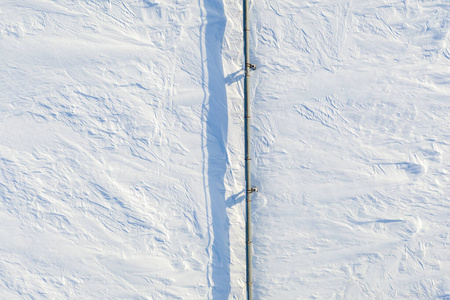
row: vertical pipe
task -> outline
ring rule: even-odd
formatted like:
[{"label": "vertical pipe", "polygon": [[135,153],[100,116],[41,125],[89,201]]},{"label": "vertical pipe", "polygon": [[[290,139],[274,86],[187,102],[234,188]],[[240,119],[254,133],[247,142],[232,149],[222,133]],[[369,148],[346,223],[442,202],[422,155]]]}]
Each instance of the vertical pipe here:
[{"label": "vertical pipe", "polygon": [[245,147],[245,167],[246,189],[246,270],[247,292],[247,300],[253,300],[252,279],[252,241],[251,218],[251,195],[252,191],[251,182],[251,166],[250,143],[250,110],[251,106],[250,99],[250,68],[249,53],[250,55],[249,46],[249,26],[248,22],[249,0],[244,0],[243,9],[244,44],[245,66],[244,93],[244,115]]}]

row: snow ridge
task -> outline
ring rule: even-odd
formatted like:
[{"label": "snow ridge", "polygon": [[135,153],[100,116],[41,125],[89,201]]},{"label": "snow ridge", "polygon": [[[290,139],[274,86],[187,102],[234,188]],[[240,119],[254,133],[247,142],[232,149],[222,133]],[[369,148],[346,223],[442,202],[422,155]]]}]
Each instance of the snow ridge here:
[{"label": "snow ridge", "polygon": [[[244,163],[242,85],[242,8],[239,2],[228,0],[76,0],[5,0],[0,2],[0,257],[0,299],[245,299]],[[450,195],[449,75],[450,59],[450,7],[447,0],[426,1],[332,0],[310,1],[278,1],[260,0],[251,2],[251,61],[259,66],[252,74],[253,105],[252,110],[252,180],[260,189],[253,199],[254,292],[257,299],[446,299],[450,297],[449,203]]]}]

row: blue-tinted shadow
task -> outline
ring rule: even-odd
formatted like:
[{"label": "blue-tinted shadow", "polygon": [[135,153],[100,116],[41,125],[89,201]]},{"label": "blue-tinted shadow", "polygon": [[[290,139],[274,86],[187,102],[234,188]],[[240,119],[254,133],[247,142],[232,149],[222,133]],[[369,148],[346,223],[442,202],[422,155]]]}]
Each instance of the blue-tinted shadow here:
[{"label": "blue-tinted shadow", "polygon": [[203,0],[206,16],[204,47],[206,63],[207,78],[204,82],[204,89],[208,91],[209,96],[205,104],[207,108],[204,114],[204,120],[206,127],[206,143],[205,147],[208,155],[205,173],[207,174],[206,190],[209,194],[212,226],[212,249],[211,276],[211,283],[212,299],[228,299],[231,290],[230,275],[230,253],[229,220],[226,209],[225,188],[224,178],[228,162],[227,149],[228,112],[226,86],[222,62],[222,47],[226,24],[226,19],[222,0]]}]

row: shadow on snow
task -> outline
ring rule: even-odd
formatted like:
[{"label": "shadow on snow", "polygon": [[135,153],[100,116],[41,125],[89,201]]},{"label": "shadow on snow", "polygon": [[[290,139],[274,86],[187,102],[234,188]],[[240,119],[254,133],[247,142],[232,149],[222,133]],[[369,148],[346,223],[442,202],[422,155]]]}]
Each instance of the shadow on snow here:
[{"label": "shadow on snow", "polygon": [[[211,214],[208,219],[212,224],[212,233],[209,234],[210,238],[208,251],[212,260],[207,273],[213,299],[227,299],[231,289],[230,276],[230,253],[229,220],[226,209],[225,189],[224,178],[228,163],[227,150],[228,110],[227,104],[226,83],[224,76],[222,61],[222,47],[226,23],[223,0],[203,0],[204,8],[206,13],[205,20],[202,12],[202,18],[203,22],[200,31],[200,46],[202,50],[202,60],[203,86],[205,97],[203,111],[203,121],[206,128],[202,147],[207,150],[208,157],[204,164],[204,179],[206,199],[209,199],[210,210]],[[206,68],[203,63],[206,58]],[[202,0],[198,0],[200,7]],[[204,75],[207,70],[207,79]],[[202,36],[204,28],[204,40]]]}]

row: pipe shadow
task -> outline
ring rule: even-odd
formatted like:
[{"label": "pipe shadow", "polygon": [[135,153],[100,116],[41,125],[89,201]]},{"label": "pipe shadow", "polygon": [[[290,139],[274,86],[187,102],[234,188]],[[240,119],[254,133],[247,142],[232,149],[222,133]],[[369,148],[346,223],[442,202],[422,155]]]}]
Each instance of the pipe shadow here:
[{"label": "pipe shadow", "polygon": [[243,70],[239,70],[235,72],[228,75],[225,79],[226,85],[230,85],[236,82],[237,82],[241,81],[244,77],[244,75]]},{"label": "pipe shadow", "polygon": [[245,190],[242,190],[242,191],[229,197],[226,201],[226,207],[230,208],[244,201],[246,197],[245,192]]},{"label": "pipe shadow", "polygon": [[[226,27],[226,21],[223,0],[203,0],[206,23],[202,23],[202,31],[204,26],[204,40],[200,36],[201,49],[205,50],[205,58],[202,51],[202,66],[204,58],[206,62],[206,68],[202,68],[203,87],[205,95],[203,110],[203,121],[206,127],[205,133],[206,141],[202,140],[203,147],[207,153],[207,162],[204,162],[204,177],[205,193],[209,195],[210,216],[212,232],[209,243],[211,251],[211,263],[207,274],[211,291],[212,299],[227,299],[231,291],[230,268],[230,239],[229,235],[230,223],[227,214],[227,204],[225,198],[225,185],[224,180],[228,162],[227,147],[228,123],[228,111],[226,87],[222,62],[223,41]],[[202,0],[198,0],[200,6]],[[204,72],[207,71],[207,79]]]}]

